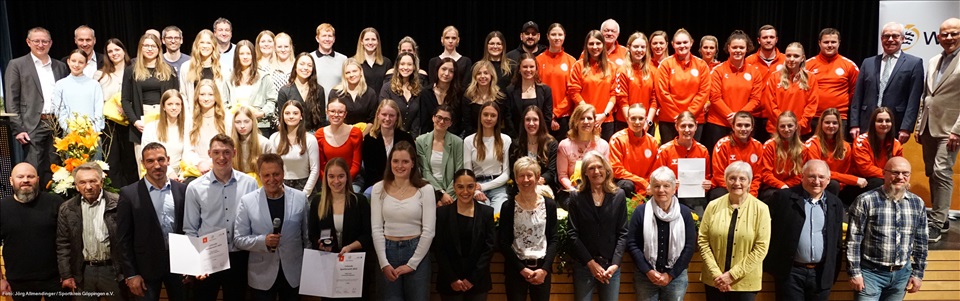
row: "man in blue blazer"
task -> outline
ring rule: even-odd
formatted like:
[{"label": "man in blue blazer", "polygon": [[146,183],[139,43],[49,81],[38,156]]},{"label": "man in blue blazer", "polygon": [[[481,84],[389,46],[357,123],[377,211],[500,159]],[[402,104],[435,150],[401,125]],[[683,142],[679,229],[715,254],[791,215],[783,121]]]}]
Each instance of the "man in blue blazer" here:
[{"label": "man in blue blazer", "polygon": [[307,196],[301,191],[283,185],[283,162],[278,154],[264,154],[257,160],[258,174],[264,186],[241,197],[234,233],[234,245],[240,249],[250,251],[247,277],[249,286],[253,289],[253,300],[276,300],[279,295],[279,300],[299,300],[299,288],[303,251],[309,244],[307,233]]},{"label": "man in blue blazer", "polygon": [[860,75],[857,81],[853,97],[850,102],[849,115],[849,120],[851,139],[855,139],[860,134],[868,131],[871,114],[876,108],[881,106],[890,108],[894,113],[895,126],[899,131],[898,140],[902,143],[906,143],[914,129],[918,113],[920,98],[923,92],[924,73],[922,59],[905,53],[901,51],[904,35],[904,26],[895,22],[890,22],[884,25],[881,35],[882,54],[865,59],[860,68]]}]

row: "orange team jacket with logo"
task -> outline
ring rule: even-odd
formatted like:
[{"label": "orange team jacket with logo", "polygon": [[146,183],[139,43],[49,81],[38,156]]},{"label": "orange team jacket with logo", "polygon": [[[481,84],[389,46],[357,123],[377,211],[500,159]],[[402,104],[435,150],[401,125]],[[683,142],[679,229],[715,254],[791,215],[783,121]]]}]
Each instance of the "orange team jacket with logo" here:
[{"label": "orange team jacket with logo", "polygon": [[776,132],[777,124],[777,118],[785,111],[791,111],[798,117],[797,126],[800,134],[806,134],[811,132],[810,120],[816,116],[816,110],[818,106],[818,96],[815,92],[818,88],[817,78],[813,76],[808,76],[808,90],[802,90],[796,81],[792,81],[787,89],[780,87],[781,72],[788,72],[784,70],[772,73],[769,77],[767,82],[765,95],[762,99],[768,112],[768,116],[772,116],[767,123],[766,130],[771,134]]},{"label": "orange team jacket with logo", "polygon": [[[607,51],[607,60],[612,63],[613,63],[619,67],[626,66],[627,64],[628,49],[624,46],[618,44],[613,52],[609,52],[609,50],[605,49]],[[586,52],[581,52],[578,60],[582,60],[585,58]],[[606,44],[603,45],[606,49]]]},{"label": "orange team jacket with logo", "polygon": [[837,108],[840,113],[842,119],[847,119],[847,115],[850,100],[854,92],[854,88],[860,71],[856,64],[847,58],[837,54],[832,59],[819,54],[811,58],[806,61],[806,69],[813,73],[814,77],[817,77],[818,87],[815,92],[818,96],[818,107],[815,116],[820,116],[823,111],[829,108]]},{"label": "orange team jacket with logo", "polygon": [[652,69],[647,76],[643,76],[641,70],[628,65],[619,75],[623,77],[619,82],[621,85],[621,91],[626,91],[625,95],[618,97],[616,106],[620,112],[614,117],[618,121],[627,122],[622,111],[622,107],[628,107],[634,104],[641,104],[645,108],[647,112],[656,111],[658,107],[656,98],[655,79],[657,73],[657,69]]},{"label": "orange team jacket with logo", "polygon": [[652,170],[654,170],[662,166],[667,166],[672,169],[675,175],[678,175],[678,159],[683,158],[705,158],[705,180],[709,180],[710,170],[708,152],[705,146],[698,142],[694,141],[692,146],[688,149],[686,149],[679,144],[677,139],[668,142],[660,147],[655,165]]},{"label": "orange team jacket with logo", "polygon": [[728,60],[712,70],[710,76],[710,101],[711,105],[707,113],[707,122],[728,128],[732,127],[727,118],[730,114],[740,111],[752,112],[759,107],[765,83],[761,71],[755,66],[744,63],[740,68],[734,67]]},{"label": "orange team jacket with logo", "polygon": [[[781,70],[785,67],[785,55],[780,52],[776,47],[774,50],[775,55],[775,59],[768,64],[767,62],[760,58],[760,51],[758,51],[753,54],[746,57],[745,62],[749,65],[754,65],[760,70],[764,77],[762,81],[766,82],[771,73]],[[771,116],[766,116],[767,112],[763,107],[764,103],[761,103],[759,107],[753,112],[755,117],[766,118],[771,118]]]},{"label": "orange team jacket with logo", "polygon": [[734,146],[734,140],[729,135],[720,139],[715,147],[714,153],[712,157],[712,171],[713,169],[712,182],[715,187],[726,187],[724,175],[724,171],[732,162],[741,161],[748,163],[752,168],[753,176],[750,186],[750,193],[757,197],[761,181],[761,176],[763,169],[760,163],[760,157],[763,152],[763,147],[761,143],[755,139],[750,138],[748,143],[738,143]]},{"label": "orange team jacket with logo", "polygon": [[[889,158],[882,151],[880,157],[875,157],[871,146],[868,139],[868,132],[858,136],[853,147],[854,161],[858,175],[864,178],[883,178],[883,168],[885,168],[886,163]],[[892,157],[903,156],[903,150],[899,141],[893,138],[893,148]]]},{"label": "orange team jacket with logo", "polygon": [[658,147],[654,137],[644,132],[642,137],[636,137],[629,128],[617,132],[611,137],[610,144],[610,155],[609,160],[614,174],[614,178],[628,180],[634,183],[636,194],[645,195],[649,180],[650,175],[654,168],[655,163],[657,159]]},{"label": "orange team jacket with logo", "polygon": [[553,54],[549,50],[542,53],[536,57],[540,79],[542,83],[550,87],[553,99],[553,116],[557,118],[570,116],[576,103],[571,102],[566,96],[567,82],[570,77],[570,72],[576,62],[572,56],[562,51]]},{"label": "orange team jacket with logo", "polygon": [[[763,154],[761,160],[763,166],[762,177],[762,183],[772,188],[779,189],[784,185],[791,186],[797,185],[801,183],[801,173],[792,174],[793,164],[793,160],[778,160],[776,157],[776,144],[774,139],[769,139],[763,146]],[[801,162],[807,162],[806,150],[805,149],[799,154],[803,157]]]},{"label": "orange team jacket with logo", "polygon": [[821,150],[821,143],[820,138],[816,136],[812,136],[805,144],[808,159],[813,160],[813,159],[824,160],[828,165],[831,172],[831,179],[837,180],[841,184],[841,188],[846,185],[856,185],[858,177],[852,174],[852,167],[854,155],[849,143],[841,140],[844,146],[845,151],[845,155],[843,159],[838,159],[834,158],[834,152],[831,148],[825,156]]},{"label": "orange team jacket with logo", "polygon": [[[615,106],[616,98],[621,94],[617,81],[619,69],[614,63],[608,61],[608,75],[604,75],[597,63],[592,63],[587,74],[583,74],[584,66],[584,60],[579,60],[574,65],[567,83],[567,96],[574,105],[582,101],[594,106],[597,114],[602,113],[606,110],[608,105],[612,100]],[[602,123],[612,122],[615,108],[610,109],[611,114],[607,115]]]},{"label": "orange team jacket with logo", "polygon": [[691,54],[688,63],[681,63],[674,54],[660,64],[656,81],[660,111],[658,115],[659,121],[672,122],[683,111],[689,111],[695,115],[698,124],[703,124],[705,120],[703,108],[709,97],[709,70],[706,63],[701,59]]}]

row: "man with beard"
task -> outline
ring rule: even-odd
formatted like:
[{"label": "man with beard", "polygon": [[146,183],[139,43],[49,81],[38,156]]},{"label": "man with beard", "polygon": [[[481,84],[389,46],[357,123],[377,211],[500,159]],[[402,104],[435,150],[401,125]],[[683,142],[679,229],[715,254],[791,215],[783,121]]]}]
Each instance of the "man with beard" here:
[{"label": "man with beard", "polygon": [[506,54],[507,58],[518,63],[523,52],[534,54],[535,57],[544,52],[547,48],[546,46],[539,44],[540,34],[538,24],[532,21],[527,21],[523,26],[520,34],[521,44],[518,48],[510,51]]},{"label": "man with beard", "polygon": [[13,300],[40,300],[44,297],[48,300],[67,300],[60,294],[61,288],[60,275],[58,271],[56,249],[57,213],[63,199],[59,196],[39,190],[37,170],[29,163],[20,163],[13,168],[10,183],[14,192],[13,196],[0,199],[0,243],[6,270],[6,278],[0,276],[0,294],[5,295],[13,294]]}]

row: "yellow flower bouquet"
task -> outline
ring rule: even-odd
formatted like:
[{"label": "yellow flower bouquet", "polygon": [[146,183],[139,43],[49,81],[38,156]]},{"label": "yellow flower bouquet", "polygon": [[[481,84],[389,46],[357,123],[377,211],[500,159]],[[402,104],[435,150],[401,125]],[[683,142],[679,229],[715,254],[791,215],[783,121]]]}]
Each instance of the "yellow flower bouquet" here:
[{"label": "yellow flower bouquet", "polygon": [[[64,164],[61,165],[53,164],[50,167],[53,174],[52,180],[47,187],[57,193],[65,196],[69,196],[71,191],[74,187],[74,180],[72,173],[76,167],[88,162],[95,158],[100,148],[100,132],[93,129],[93,125],[90,119],[85,115],[79,115],[75,113],[73,117],[67,120],[67,126],[69,133],[63,137],[54,139],[54,148]],[[109,170],[109,166],[103,160],[94,160],[103,170]],[[109,190],[109,178],[105,178],[104,184],[104,188]]]}]

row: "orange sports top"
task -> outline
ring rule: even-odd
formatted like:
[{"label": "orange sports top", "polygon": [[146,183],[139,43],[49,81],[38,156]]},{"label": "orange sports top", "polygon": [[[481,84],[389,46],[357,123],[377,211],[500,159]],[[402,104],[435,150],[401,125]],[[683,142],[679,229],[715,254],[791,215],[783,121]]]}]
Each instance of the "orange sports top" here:
[{"label": "orange sports top", "polygon": [[775,133],[777,126],[777,122],[776,118],[784,111],[792,111],[798,118],[798,128],[800,134],[806,134],[812,131],[809,123],[811,119],[815,117],[816,111],[818,104],[818,96],[815,92],[818,88],[817,78],[812,76],[808,77],[808,90],[802,90],[796,81],[792,81],[787,89],[779,87],[781,74],[787,70],[771,73],[767,82],[765,95],[762,100],[767,108],[768,116],[771,116],[767,123],[766,130],[770,133]]},{"label": "orange sports top", "polygon": [[658,106],[656,98],[655,79],[657,72],[654,68],[645,78],[642,74],[641,70],[629,66],[630,70],[624,69],[620,74],[623,78],[618,82],[623,86],[620,91],[626,91],[625,95],[617,99],[616,107],[619,111],[614,118],[618,121],[627,122],[621,109],[625,106],[630,106],[638,103],[644,106],[647,112],[656,111]]},{"label": "orange sports top", "polygon": [[852,165],[854,156],[851,148],[850,143],[841,140],[846,151],[843,159],[838,159],[834,158],[834,150],[829,150],[825,157],[821,150],[821,143],[820,138],[816,136],[812,136],[805,144],[807,156],[810,160],[816,159],[823,160],[827,163],[831,172],[831,179],[837,180],[842,186],[847,185],[856,185],[858,177],[852,174]]},{"label": "orange sports top", "polygon": [[[873,151],[868,139],[868,133],[864,133],[857,137],[853,147],[854,161],[858,175],[864,178],[883,178],[883,170],[889,157],[883,154],[878,158],[874,156]],[[892,157],[903,156],[903,150],[899,141],[893,138],[893,148]]]},{"label": "orange sports top", "polygon": [[642,195],[646,194],[650,174],[654,169],[654,164],[657,159],[658,146],[653,136],[645,133],[640,137],[635,136],[631,130],[629,128],[616,132],[611,138],[610,143],[610,155],[609,160],[614,174],[614,178],[619,179],[629,180],[633,182],[635,186],[635,192]]},{"label": "orange sports top", "polygon": [[680,62],[676,55],[671,56],[661,63],[656,80],[656,85],[660,110],[658,116],[661,121],[673,121],[683,111],[689,111],[696,116],[697,124],[705,123],[703,108],[709,97],[709,70],[705,61],[689,53],[690,59],[687,63]]},{"label": "orange sports top", "polygon": [[712,171],[713,169],[712,182],[715,187],[722,187],[726,189],[724,173],[729,164],[738,161],[742,161],[750,164],[752,168],[753,176],[750,187],[750,193],[757,197],[761,181],[761,175],[763,171],[760,161],[760,157],[763,152],[763,147],[761,143],[755,139],[751,138],[748,143],[741,143],[734,145],[734,140],[729,136],[725,136],[718,141],[712,156]]},{"label": "orange sports top", "polygon": [[819,99],[816,116],[820,116],[823,111],[829,108],[837,108],[840,113],[842,119],[847,119],[850,100],[854,92],[854,88],[859,74],[859,69],[855,63],[847,58],[838,54],[831,58],[830,59],[820,54],[811,58],[806,61],[806,69],[813,73],[814,77],[817,77],[818,87],[815,91]]},{"label": "orange sports top", "polygon": [[732,127],[727,118],[730,114],[740,111],[752,112],[760,106],[760,100],[765,84],[761,70],[755,66],[744,63],[740,68],[734,67],[728,60],[712,70],[710,77],[710,99],[711,105],[707,113],[707,122],[728,128]]},{"label": "orange sports top", "polygon": [[[602,113],[607,110],[607,107],[611,102],[615,104],[616,97],[621,93],[617,83],[617,79],[619,70],[615,64],[608,62],[608,70],[609,75],[604,75],[596,63],[591,63],[590,69],[586,75],[583,74],[584,65],[584,60],[579,60],[573,65],[567,85],[567,95],[574,106],[581,101],[583,101],[594,106],[597,114]],[[603,121],[603,123],[612,122],[615,108],[610,108],[610,112]]]},{"label": "orange sports top", "polygon": [[566,96],[567,82],[570,76],[570,71],[577,60],[563,51],[552,53],[548,50],[535,57],[538,64],[539,77],[542,83],[550,87],[553,99],[553,114],[555,118],[570,116],[576,104],[571,102]]},{"label": "orange sports top", "polygon": [[[774,50],[774,60],[767,64],[767,62],[760,58],[760,50],[745,58],[746,64],[756,66],[764,76],[763,80],[765,83],[771,72],[772,73],[780,70],[785,67],[785,55],[780,52],[776,47]],[[766,109],[762,108],[764,104],[762,102],[759,107],[753,112],[755,117],[766,118],[770,118],[770,116],[766,116],[767,112]]]},{"label": "orange sports top", "polygon": [[[776,189],[780,189],[783,185],[794,186],[801,183],[801,174],[791,174],[793,167],[793,160],[778,160],[776,157],[776,148],[780,146],[775,144],[775,140],[770,138],[763,146],[763,155],[761,160],[763,169],[761,177],[763,184]],[[807,162],[806,149],[799,154],[803,157],[801,162]]]},{"label": "orange sports top", "polygon": [[[679,138],[672,140],[661,146],[658,152],[656,163],[652,170],[654,170],[662,166],[669,166],[676,176],[678,173],[678,159],[683,158],[703,158],[709,161],[708,152],[705,146],[693,140],[693,145],[688,149],[683,148],[678,141]],[[709,180],[711,174],[709,164],[705,162],[706,166],[705,180]]]}]

